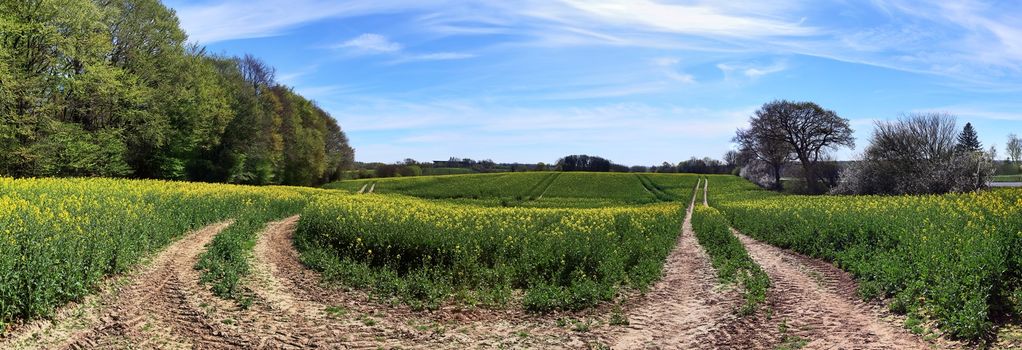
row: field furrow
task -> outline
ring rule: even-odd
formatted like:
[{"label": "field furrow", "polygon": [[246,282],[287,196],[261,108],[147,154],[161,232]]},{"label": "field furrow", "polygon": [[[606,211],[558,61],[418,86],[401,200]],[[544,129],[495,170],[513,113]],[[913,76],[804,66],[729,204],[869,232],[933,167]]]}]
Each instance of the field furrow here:
[{"label": "field furrow", "polygon": [[630,325],[623,333],[610,337],[614,348],[626,349],[645,348],[712,348],[712,342],[707,341],[710,334],[729,319],[735,317],[733,312],[741,303],[739,295],[733,290],[719,289],[716,274],[706,253],[696,240],[691,221],[695,197],[693,193],[676,246],[667,258],[662,279],[632,307],[628,317]]},{"label": "field furrow", "polygon": [[826,280],[851,281],[834,268],[821,269],[819,265],[806,263],[811,259],[771,246],[735,232],[753,258],[768,274],[773,284],[768,296],[768,306],[773,312],[772,317],[785,326],[766,325],[761,331],[768,334],[776,332],[779,340],[786,335],[789,342],[806,341],[807,348],[905,349],[921,349],[931,347],[926,342],[890,321],[882,319],[873,308],[855,299],[854,295],[841,292],[840,285],[833,285]]},{"label": "field furrow", "polygon": [[115,291],[115,297],[107,300],[93,311],[97,316],[73,315],[66,319],[55,320],[52,324],[72,323],[86,320],[85,326],[73,331],[48,331],[37,332],[53,338],[64,338],[63,344],[40,341],[34,343],[48,348],[93,349],[116,349],[128,347],[155,348],[241,348],[247,345],[220,322],[209,317],[200,299],[206,294],[205,299],[217,300],[209,292],[201,289],[198,284],[198,273],[193,267],[204,246],[218,233],[231,223],[225,222],[208,226],[184,237],[156,256],[150,265],[127,281],[125,286]]}]

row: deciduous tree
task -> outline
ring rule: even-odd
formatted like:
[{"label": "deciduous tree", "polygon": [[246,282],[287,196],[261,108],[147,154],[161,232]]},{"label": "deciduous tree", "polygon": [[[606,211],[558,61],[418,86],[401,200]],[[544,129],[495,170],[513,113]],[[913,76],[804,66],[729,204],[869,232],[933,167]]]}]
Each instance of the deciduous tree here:
[{"label": "deciduous tree", "polygon": [[[844,147],[854,147],[854,138],[848,120],[840,117],[833,111],[825,109],[812,102],[794,102],[783,100],[778,100],[764,104],[750,119],[750,127],[736,137],[740,144],[743,141],[751,146],[750,150],[754,153],[766,153],[771,156],[770,162],[783,164],[783,159],[797,159],[802,167],[808,190],[813,193],[824,192],[818,174],[817,164],[828,156],[829,152]],[[779,166],[774,166],[775,172],[779,172]],[[779,174],[775,174],[775,179],[779,180]],[[779,156],[787,151],[786,157]]]}]

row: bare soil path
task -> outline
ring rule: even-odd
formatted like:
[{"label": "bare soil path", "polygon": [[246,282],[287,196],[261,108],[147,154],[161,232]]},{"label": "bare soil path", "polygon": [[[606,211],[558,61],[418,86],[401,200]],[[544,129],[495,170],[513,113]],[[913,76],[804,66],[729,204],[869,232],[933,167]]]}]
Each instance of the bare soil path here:
[{"label": "bare soil path", "polygon": [[158,254],[148,263],[128,274],[108,279],[100,292],[79,303],[72,303],[60,309],[52,319],[36,321],[0,342],[0,348],[92,349],[155,348],[209,348],[242,347],[246,344],[230,333],[219,320],[209,317],[207,309],[201,300],[206,291],[197,284],[198,274],[193,267],[199,254],[213,237],[232,223],[228,221],[211,225],[189,233]]},{"label": "bare soil path", "polygon": [[[592,341],[590,334],[575,332],[556,325],[558,315],[530,315],[513,305],[506,310],[471,309],[448,306],[436,311],[415,311],[401,305],[384,305],[368,296],[364,292],[324,286],[318,273],[303,266],[292,244],[298,216],[269,224],[254,247],[252,279],[249,285],[256,297],[256,303],[285,314],[291,321],[289,327],[298,328],[312,344],[324,345],[329,348],[431,348],[436,349],[467,348],[586,348]],[[330,330],[341,330],[336,335]]]},{"label": "bare soil path", "polygon": [[709,336],[718,328],[736,317],[734,311],[740,304],[740,296],[735,290],[720,289],[715,270],[712,266],[708,256],[698,243],[691,225],[692,210],[697,195],[694,191],[677,244],[666,260],[663,278],[655,284],[651,291],[637,300],[627,313],[630,324],[623,333],[610,335],[607,341],[616,349],[656,348],[691,349],[714,348],[714,344],[709,341]]},{"label": "bare soil path", "polygon": [[828,263],[796,254],[758,241],[734,231],[752,257],[769,274],[772,285],[767,305],[774,310],[773,317],[785,321],[791,335],[796,335],[808,341],[806,348],[881,349],[912,349],[929,348],[933,346],[894,323],[895,319],[886,315],[874,305],[867,304],[857,299],[854,293],[856,284],[850,275]]},{"label": "bare soil path", "polygon": [[208,226],[189,235],[164,250],[153,262],[150,268],[132,281],[103,312],[98,324],[69,338],[68,348],[77,349],[165,348],[242,348],[250,344],[228,327],[229,323],[215,316],[215,309],[206,301],[218,299],[198,283],[199,273],[194,267],[201,253],[216,234],[228,226],[229,221]]}]

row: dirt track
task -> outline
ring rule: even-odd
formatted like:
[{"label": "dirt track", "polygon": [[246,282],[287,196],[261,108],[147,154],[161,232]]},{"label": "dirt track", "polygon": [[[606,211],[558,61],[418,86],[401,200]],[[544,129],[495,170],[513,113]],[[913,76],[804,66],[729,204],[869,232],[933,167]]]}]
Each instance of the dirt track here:
[{"label": "dirt track", "polygon": [[753,258],[769,275],[772,285],[768,295],[767,306],[773,310],[773,317],[786,322],[789,335],[797,336],[807,341],[806,348],[876,349],[920,349],[932,346],[889,320],[884,320],[884,315],[875,308],[856,299],[854,295],[855,283],[848,274],[831,265],[771,246],[735,232]]},{"label": "dirt track", "polygon": [[651,291],[630,307],[628,312],[630,324],[624,333],[608,337],[614,349],[655,348],[712,348],[713,344],[707,341],[710,334],[735,317],[733,312],[740,303],[740,297],[737,291],[719,288],[716,275],[708,256],[698,243],[691,226],[692,207],[696,197],[694,192],[678,241],[665,263],[663,279],[655,284]]},{"label": "dirt track", "polygon": [[[302,265],[292,243],[298,216],[270,223],[260,235],[251,257],[252,273],[244,282],[253,301],[247,309],[216,297],[198,282],[199,274],[193,267],[204,247],[229,223],[211,225],[188,235],[161,252],[147,266],[130,275],[82,305],[66,307],[54,321],[39,322],[0,342],[0,348],[201,348],[205,349],[390,348],[589,348],[608,345],[616,349],[656,348],[675,349],[770,349],[789,344],[832,349],[904,349],[933,347],[893,323],[877,306],[860,302],[854,296],[855,284],[850,275],[827,263],[791,253],[736,233],[755,261],[768,273],[772,284],[764,307],[754,315],[739,318],[735,311],[743,302],[737,289],[720,286],[709,258],[696,239],[690,222],[698,188],[697,184],[677,242],[664,265],[664,277],[644,295],[633,295],[620,305],[629,325],[610,326],[608,321],[613,305],[605,305],[585,312],[536,315],[524,312],[518,304],[500,310],[449,305],[437,311],[414,311],[405,306],[384,304],[359,291],[323,286],[319,274]],[[592,320],[590,330],[579,330],[558,320]],[[705,205],[709,184],[701,182]]]},{"label": "dirt track", "polygon": [[224,222],[208,226],[188,234],[155,256],[147,265],[125,276],[108,280],[101,292],[78,304],[70,304],[59,311],[54,319],[37,321],[0,343],[2,348],[60,348],[83,349],[159,348],[187,348],[191,347],[212,348],[244,345],[238,337],[232,336],[221,320],[214,317],[202,299],[217,299],[197,284],[198,274],[193,267],[205,245],[231,222]]}]

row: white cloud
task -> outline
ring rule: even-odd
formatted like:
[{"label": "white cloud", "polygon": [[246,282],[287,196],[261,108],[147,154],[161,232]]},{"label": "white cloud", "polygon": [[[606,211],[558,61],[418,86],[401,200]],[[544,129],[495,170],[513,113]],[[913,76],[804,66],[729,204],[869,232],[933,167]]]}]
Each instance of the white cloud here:
[{"label": "white cloud", "polygon": [[692,84],[696,83],[695,77],[692,75],[687,73],[679,72],[676,67],[681,61],[680,59],[671,57],[660,57],[652,60],[653,65],[659,68],[669,79],[686,84]]},{"label": "white cloud", "polygon": [[391,64],[397,64],[420,61],[437,61],[460,60],[469,59],[477,57],[476,54],[456,52],[435,52],[437,53],[413,54],[408,54],[389,62]]},{"label": "white cloud", "polygon": [[231,0],[221,1],[215,4],[205,3],[198,3],[182,0],[167,0],[166,4],[175,10],[183,27],[191,40],[204,44],[237,39],[256,38],[280,35],[295,27],[308,23],[329,18],[350,17],[371,14],[404,11],[431,7],[444,1],[426,0],[390,0],[386,1],[366,0],[335,1],[331,0]]},{"label": "white cloud", "polygon": [[466,59],[476,57],[476,55],[472,54],[465,53],[451,52],[440,52],[438,53],[434,53],[424,54],[413,56],[414,59],[419,60],[455,60]]},{"label": "white cloud", "polygon": [[998,121],[1022,121],[1022,112],[1017,112],[1021,109],[1017,106],[1010,111],[1000,110],[993,110],[982,107],[969,106],[965,105],[955,105],[953,106],[937,107],[933,108],[917,109],[913,112],[929,113],[928,112],[948,113],[962,118],[974,118]]},{"label": "white cloud", "polygon": [[779,72],[786,70],[788,67],[786,61],[777,61],[768,65],[759,65],[752,63],[719,63],[715,66],[730,79],[734,72],[739,72],[746,77],[752,79]]},{"label": "white cloud", "polygon": [[[413,14],[416,33],[431,39],[447,36],[500,35],[472,52],[500,46],[511,47],[621,46],[702,52],[722,52],[748,55],[806,55],[903,71],[949,77],[958,82],[983,89],[1022,90],[1022,21],[1022,9],[1017,2],[994,2],[979,0],[932,2],[908,0],[873,0],[869,2],[835,2],[823,4],[794,0],[764,1],[694,1],[674,2],[654,0],[523,0],[511,2],[496,0],[459,1],[445,0],[353,0],[341,2],[329,0],[229,0],[216,4],[168,0],[192,39],[204,43],[284,34],[296,27],[325,19],[377,14]],[[439,52],[397,58],[404,61],[469,58]],[[363,42],[378,52],[400,52],[400,45],[391,41]],[[760,66],[740,70],[748,78],[777,72]],[[683,82],[696,79],[681,72],[667,77]]]},{"label": "white cloud", "polygon": [[[722,109],[658,106],[636,103],[622,103],[580,107],[520,107],[456,101],[441,101],[419,104],[380,100],[364,104],[356,103],[332,111],[354,142],[363,146],[356,154],[361,161],[387,161],[409,157],[420,159],[445,159],[450,156],[503,159],[509,161],[549,161],[566,154],[578,152],[601,155],[626,164],[647,164],[681,160],[693,155],[718,157],[730,147],[728,143],[735,129],[743,125],[756,106]],[[374,141],[373,134],[385,131],[387,142]]]},{"label": "white cloud", "polygon": [[339,48],[345,48],[354,49],[362,52],[381,53],[387,53],[400,51],[404,48],[401,44],[392,41],[382,35],[371,33],[364,33],[337,46]]},{"label": "white cloud", "polygon": [[775,73],[780,72],[787,69],[787,65],[783,62],[778,62],[768,66],[758,67],[752,67],[746,68],[743,72],[744,75],[751,78],[757,78],[766,75]]},{"label": "white cloud", "polygon": [[671,67],[677,65],[680,61],[680,59],[672,57],[659,57],[661,58],[656,58],[652,60],[653,64],[660,67]]},{"label": "white cloud", "polygon": [[562,2],[577,10],[590,19],[622,26],[638,26],[647,30],[682,34],[703,35],[742,38],[762,38],[780,36],[807,36],[817,34],[817,29],[805,26],[797,21],[785,21],[763,16],[758,16],[748,12],[742,13],[735,7],[710,3],[686,4],[667,4],[646,0],[616,0],[600,1],[562,0]]}]

